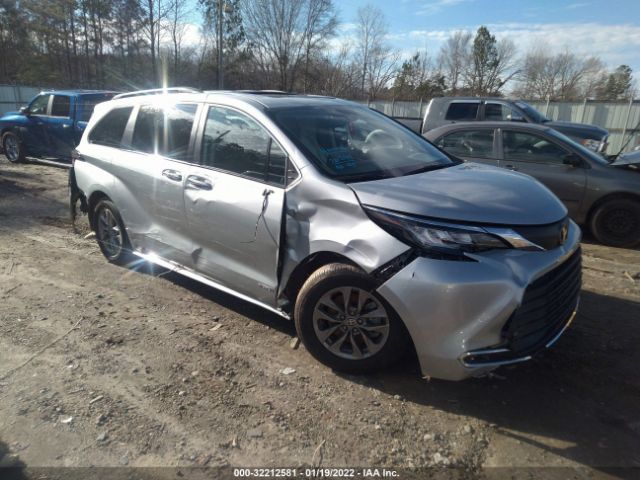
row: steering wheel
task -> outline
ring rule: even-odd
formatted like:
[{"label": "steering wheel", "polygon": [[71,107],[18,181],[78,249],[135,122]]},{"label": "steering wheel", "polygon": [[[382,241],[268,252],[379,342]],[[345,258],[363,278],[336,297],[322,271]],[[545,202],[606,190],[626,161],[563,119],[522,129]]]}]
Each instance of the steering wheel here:
[{"label": "steering wheel", "polygon": [[363,151],[371,149],[373,147],[378,146],[388,148],[402,148],[402,142],[384,130],[380,129],[375,129],[368,134],[365,139]]}]

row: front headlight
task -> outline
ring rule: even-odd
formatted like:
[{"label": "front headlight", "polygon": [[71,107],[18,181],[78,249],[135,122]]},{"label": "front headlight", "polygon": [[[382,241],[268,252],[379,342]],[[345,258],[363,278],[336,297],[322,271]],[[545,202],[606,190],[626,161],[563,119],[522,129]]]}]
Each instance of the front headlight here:
[{"label": "front headlight", "polygon": [[589,149],[594,151],[597,152],[599,151],[602,144],[602,142],[594,139],[585,139],[581,141],[582,145]]},{"label": "front headlight", "polygon": [[402,241],[427,252],[459,255],[465,252],[476,252],[494,249],[502,249],[513,248],[509,244],[497,236],[491,234],[480,227],[459,225],[429,221],[370,206],[363,207],[372,220],[389,233]]}]

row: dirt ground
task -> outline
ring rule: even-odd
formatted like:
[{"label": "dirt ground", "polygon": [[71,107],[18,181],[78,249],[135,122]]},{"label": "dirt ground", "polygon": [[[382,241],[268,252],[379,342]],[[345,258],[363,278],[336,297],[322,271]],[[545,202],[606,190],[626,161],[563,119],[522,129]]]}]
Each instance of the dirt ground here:
[{"label": "dirt ground", "polygon": [[[456,467],[467,478],[508,471],[497,467],[517,467],[531,477],[584,478],[640,475],[640,251],[607,248],[587,242],[584,246],[584,282],[579,315],[572,327],[553,348],[530,362],[498,370],[492,376],[455,383],[421,379],[416,365],[410,360],[391,371],[364,377],[339,375],[314,361],[303,347],[293,349],[294,325],[265,311],[165,271],[132,271],[106,263],[94,241],[74,232],[68,219],[66,169],[36,164],[12,165],[0,156],[0,465],[26,467],[175,466],[271,466]],[[296,372],[281,373],[288,366]]]}]

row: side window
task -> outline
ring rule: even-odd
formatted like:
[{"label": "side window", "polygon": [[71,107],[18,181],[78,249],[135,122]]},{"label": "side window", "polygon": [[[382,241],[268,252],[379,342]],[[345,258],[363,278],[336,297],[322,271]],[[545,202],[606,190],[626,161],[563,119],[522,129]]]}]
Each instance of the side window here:
[{"label": "side window", "polygon": [[156,153],[159,149],[159,139],[164,133],[164,125],[162,112],[160,108],[151,106],[141,106],[137,115],[133,134],[132,145],[133,149],[146,153]]},{"label": "side window", "polygon": [[188,161],[188,150],[197,109],[197,105],[193,104],[178,104],[167,108],[165,111],[165,119],[166,139],[162,153],[166,156],[175,159]]},{"label": "side window", "polygon": [[125,129],[130,115],[132,111],[132,107],[126,107],[122,108],[115,108],[105,115],[93,128],[89,134],[88,139],[89,143],[103,145],[113,147],[120,147]]},{"label": "side window", "polygon": [[144,153],[154,153],[181,160],[188,160],[188,148],[197,108],[195,104],[177,104],[163,108],[152,106],[142,106],[139,111],[135,123],[132,142],[133,148]]},{"label": "side window", "polygon": [[503,104],[495,103],[486,103],[485,108],[485,120],[504,121],[511,120],[511,115],[513,114],[513,110],[508,106]]},{"label": "side window", "polygon": [[479,102],[452,102],[449,107],[447,113],[445,117],[446,120],[465,121],[475,120],[476,119],[479,106]]},{"label": "side window", "polygon": [[47,115],[47,112],[50,95],[49,94],[45,94],[37,97],[33,100],[29,106],[29,110],[31,114],[36,115]]},{"label": "side window", "polygon": [[507,131],[503,131],[503,148],[505,160],[511,160],[553,164],[562,164],[564,159],[568,152],[562,148],[543,137],[533,134],[523,132]]},{"label": "side window", "polygon": [[270,136],[259,124],[249,117],[235,110],[219,107],[209,107],[202,144],[202,164],[264,181],[266,177],[271,178],[284,177],[284,151],[280,155],[280,160],[274,145],[273,153],[274,161],[273,171],[267,162],[272,142]]},{"label": "side window", "polygon": [[61,95],[54,95],[52,105],[51,112],[51,116],[62,117],[70,117],[70,97]]},{"label": "side window", "polygon": [[439,139],[436,145],[453,155],[468,157],[476,157],[489,158],[493,157],[493,147],[494,131],[491,129],[481,129],[477,130],[470,130],[454,132]]}]

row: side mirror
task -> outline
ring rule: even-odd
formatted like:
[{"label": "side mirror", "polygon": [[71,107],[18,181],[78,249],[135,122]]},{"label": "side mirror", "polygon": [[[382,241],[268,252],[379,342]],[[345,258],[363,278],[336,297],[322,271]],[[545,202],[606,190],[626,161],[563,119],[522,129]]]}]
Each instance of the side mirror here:
[{"label": "side mirror", "polygon": [[563,164],[568,165],[574,167],[580,167],[582,164],[582,158],[577,155],[573,153],[572,153],[565,155],[563,159]]},{"label": "side mirror", "polygon": [[20,113],[27,116],[30,114],[30,111],[28,106],[24,106],[19,109],[19,111]]},{"label": "side mirror", "polygon": [[507,116],[508,121],[517,122],[525,122],[525,118],[520,115],[516,113],[512,113]]}]

